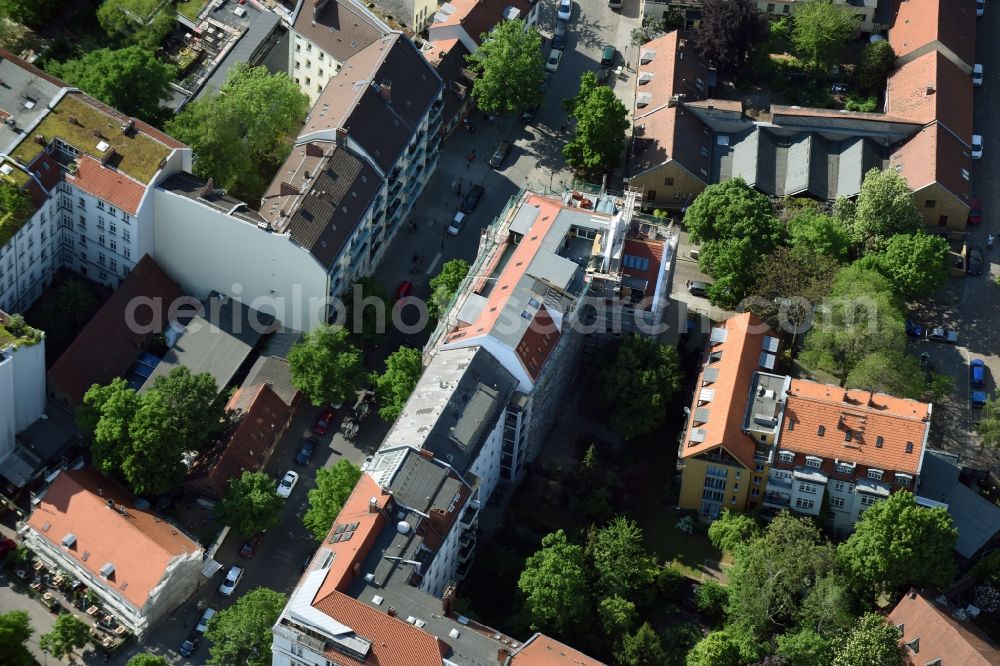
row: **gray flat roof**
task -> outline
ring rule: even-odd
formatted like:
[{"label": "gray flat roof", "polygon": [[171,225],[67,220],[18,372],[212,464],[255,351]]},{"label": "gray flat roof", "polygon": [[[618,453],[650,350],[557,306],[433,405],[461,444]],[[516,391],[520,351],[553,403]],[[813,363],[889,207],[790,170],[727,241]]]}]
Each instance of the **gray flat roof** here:
[{"label": "gray flat roof", "polygon": [[55,97],[62,88],[32,66],[23,66],[16,61],[0,57],[0,77],[4,84],[0,89],[0,110],[5,114],[0,125],[0,149],[6,154],[13,152],[13,148],[28,137],[29,129],[41,120],[49,111]]},{"label": "gray flat roof", "polygon": [[[247,5],[242,5],[249,10],[253,10],[254,14],[248,15],[253,17],[248,28],[243,32],[236,44],[217,66],[201,88],[191,99],[195,100],[217,92],[227,80],[230,72],[238,63],[245,62],[253,64],[261,57],[259,51],[280,23],[279,17],[274,12],[260,12]],[[209,15],[215,18],[218,13],[214,13]]]},{"label": "gray flat roof", "polygon": [[957,456],[946,452],[928,449],[925,456],[917,494],[921,497],[947,504],[958,534],[954,550],[964,557],[970,558],[1000,531],[1000,508],[960,482],[961,465]]}]

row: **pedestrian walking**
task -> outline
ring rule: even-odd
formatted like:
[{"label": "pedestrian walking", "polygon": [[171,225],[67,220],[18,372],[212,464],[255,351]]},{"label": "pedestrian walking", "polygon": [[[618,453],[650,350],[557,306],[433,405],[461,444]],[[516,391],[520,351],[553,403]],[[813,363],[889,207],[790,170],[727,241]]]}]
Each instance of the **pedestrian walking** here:
[{"label": "pedestrian walking", "polygon": [[987,247],[988,249],[992,249],[994,241],[994,236],[990,233],[987,238]]}]

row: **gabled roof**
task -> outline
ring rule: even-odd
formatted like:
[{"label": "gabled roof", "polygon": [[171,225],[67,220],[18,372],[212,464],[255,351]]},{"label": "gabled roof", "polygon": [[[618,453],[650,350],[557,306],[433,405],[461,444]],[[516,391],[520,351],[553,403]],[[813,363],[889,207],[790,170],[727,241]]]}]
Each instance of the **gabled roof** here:
[{"label": "gabled roof", "polygon": [[888,76],[886,104],[888,112],[894,116],[925,124],[936,121],[946,125],[967,143],[971,142],[973,126],[973,90],[970,77],[950,61],[939,51],[932,51],[900,66]]},{"label": "gabled roof", "polygon": [[[89,571],[94,580],[123,597],[136,608],[143,608],[151,592],[162,580],[168,567],[176,557],[200,551],[201,547],[169,523],[152,513],[135,507],[135,498],[113,480],[102,476],[92,469],[74,471],[66,470],[59,473],[49,486],[44,497],[28,519],[28,524],[41,537],[76,561],[80,567]],[[102,576],[101,572],[107,564],[114,566],[111,576]],[[69,547],[62,546],[68,534],[75,537]]]},{"label": "gabled roof", "polygon": [[911,190],[916,191],[937,182],[967,206],[971,195],[970,174],[972,167],[971,155],[966,144],[961,140],[947,127],[938,123],[932,123],[896,148],[890,157],[889,163],[891,168],[895,168],[906,180]]},{"label": "gabled roof", "polygon": [[[704,365],[701,370],[691,410],[690,421],[681,457],[688,458],[722,447],[745,466],[752,469],[755,444],[743,430],[744,416],[755,371],[762,369],[765,338],[777,339],[774,332],[752,313],[747,312],[730,318],[714,329],[705,352]],[[710,389],[710,400],[702,400],[702,388]]]},{"label": "gabled roof", "polygon": [[[931,404],[860,390],[850,390],[809,381],[793,379],[788,389],[779,442],[780,449],[821,457],[827,460],[848,460],[868,467],[917,475],[920,470],[923,446],[930,422]],[[825,434],[818,435],[821,425]]]},{"label": "gabled roof", "polygon": [[975,0],[895,0],[894,16],[889,32],[889,41],[898,58],[905,59],[912,54],[917,54],[933,49],[940,49],[959,66],[965,65],[964,69],[971,69],[975,59],[976,18],[975,9]]},{"label": "gabled roof", "polygon": [[341,63],[390,32],[390,27],[352,0],[300,0],[300,4],[294,20],[293,31],[313,43]]},{"label": "gabled roof", "polygon": [[940,603],[921,592],[911,591],[895,607],[888,615],[889,622],[897,627],[902,625],[902,641],[909,663],[915,666],[925,666],[939,660],[941,665],[986,666],[1000,664],[1000,652],[983,633],[969,623],[956,620],[952,615],[955,609],[948,605],[946,599]]},{"label": "gabled roof", "polygon": [[504,19],[504,12],[509,7],[513,7],[519,10],[521,19],[524,20],[531,9],[531,3],[526,0],[452,0],[440,8],[434,16],[434,21],[429,27],[429,38],[434,41],[434,28],[461,25],[466,33],[477,45],[482,43],[481,37]]},{"label": "gabled roof", "polygon": [[122,173],[105,167],[97,160],[87,155],[80,155],[76,173],[68,172],[64,176],[67,181],[76,187],[133,215],[137,213],[142,198],[146,191],[146,187],[137,181],[126,176]]},{"label": "gabled roof", "polygon": [[712,138],[710,133],[705,132],[705,124],[694,114],[680,105],[657,110],[634,118],[635,134],[635,153],[629,164],[629,174],[636,176],[671,161],[676,162],[697,178],[708,184],[710,178]]},{"label": "gabled roof", "polygon": [[919,497],[945,504],[958,532],[954,550],[965,558],[973,558],[977,552],[1000,532],[1000,507],[960,481],[961,466],[957,455],[947,452],[928,449],[925,454],[918,492]]},{"label": "gabled roof", "polygon": [[507,662],[507,666],[604,666],[603,662],[594,659],[583,653],[544,634],[536,633],[511,655]]},{"label": "gabled roof", "polygon": [[[48,372],[48,381],[74,408],[82,404],[84,393],[94,384],[106,385],[115,378],[122,376],[143,350],[146,341],[155,333],[161,333],[169,324],[168,313],[172,305],[184,295],[183,291],[155,262],[150,256],[146,255],[138,263],[107,302],[102,306]],[[130,330],[127,313],[130,303],[142,301],[152,304],[152,308],[139,307],[131,314],[139,326],[153,331],[141,335]]]}]

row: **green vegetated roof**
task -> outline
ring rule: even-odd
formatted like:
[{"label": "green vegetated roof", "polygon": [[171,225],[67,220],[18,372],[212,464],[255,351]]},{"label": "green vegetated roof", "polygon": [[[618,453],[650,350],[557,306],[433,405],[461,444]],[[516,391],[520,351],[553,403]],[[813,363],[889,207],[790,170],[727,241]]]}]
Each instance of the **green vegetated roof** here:
[{"label": "green vegetated roof", "polygon": [[[34,138],[41,134],[46,145],[56,137],[82,152],[101,160],[108,153],[97,150],[97,144],[104,140],[116,154],[107,164],[143,183],[147,184],[156,172],[161,161],[170,154],[170,148],[140,132],[134,131],[128,135],[122,134],[120,121],[85,102],[77,96],[67,94],[33,131],[31,137],[26,137],[11,155],[27,165],[44,149]],[[94,130],[100,130],[101,137],[95,135]],[[75,118],[75,123],[69,120]]]},{"label": "green vegetated roof", "polygon": [[196,21],[199,13],[206,4],[206,0],[182,0],[176,4],[176,8],[177,12],[192,21]]},{"label": "green vegetated roof", "polygon": [[[29,205],[26,211],[20,214],[0,208],[0,247],[6,244],[21,228],[38,208],[29,194],[24,192],[25,200]],[[29,178],[28,174],[14,164],[7,160],[0,160],[0,184],[6,184],[21,190],[28,182]]]},{"label": "green vegetated roof", "polygon": [[0,350],[4,349],[12,344],[16,345],[21,344],[33,345],[41,340],[41,332],[25,324],[24,330],[16,333],[8,328],[9,319],[3,316],[0,320]]}]

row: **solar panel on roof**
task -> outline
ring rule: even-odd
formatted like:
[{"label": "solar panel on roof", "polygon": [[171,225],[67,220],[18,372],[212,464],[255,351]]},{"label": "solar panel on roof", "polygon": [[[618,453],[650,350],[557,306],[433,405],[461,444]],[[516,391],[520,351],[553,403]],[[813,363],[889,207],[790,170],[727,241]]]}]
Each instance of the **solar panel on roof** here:
[{"label": "solar panel on roof", "polygon": [[778,351],[778,346],[779,342],[777,338],[769,336],[765,336],[763,340],[762,346],[763,350],[768,352],[775,353]]}]

